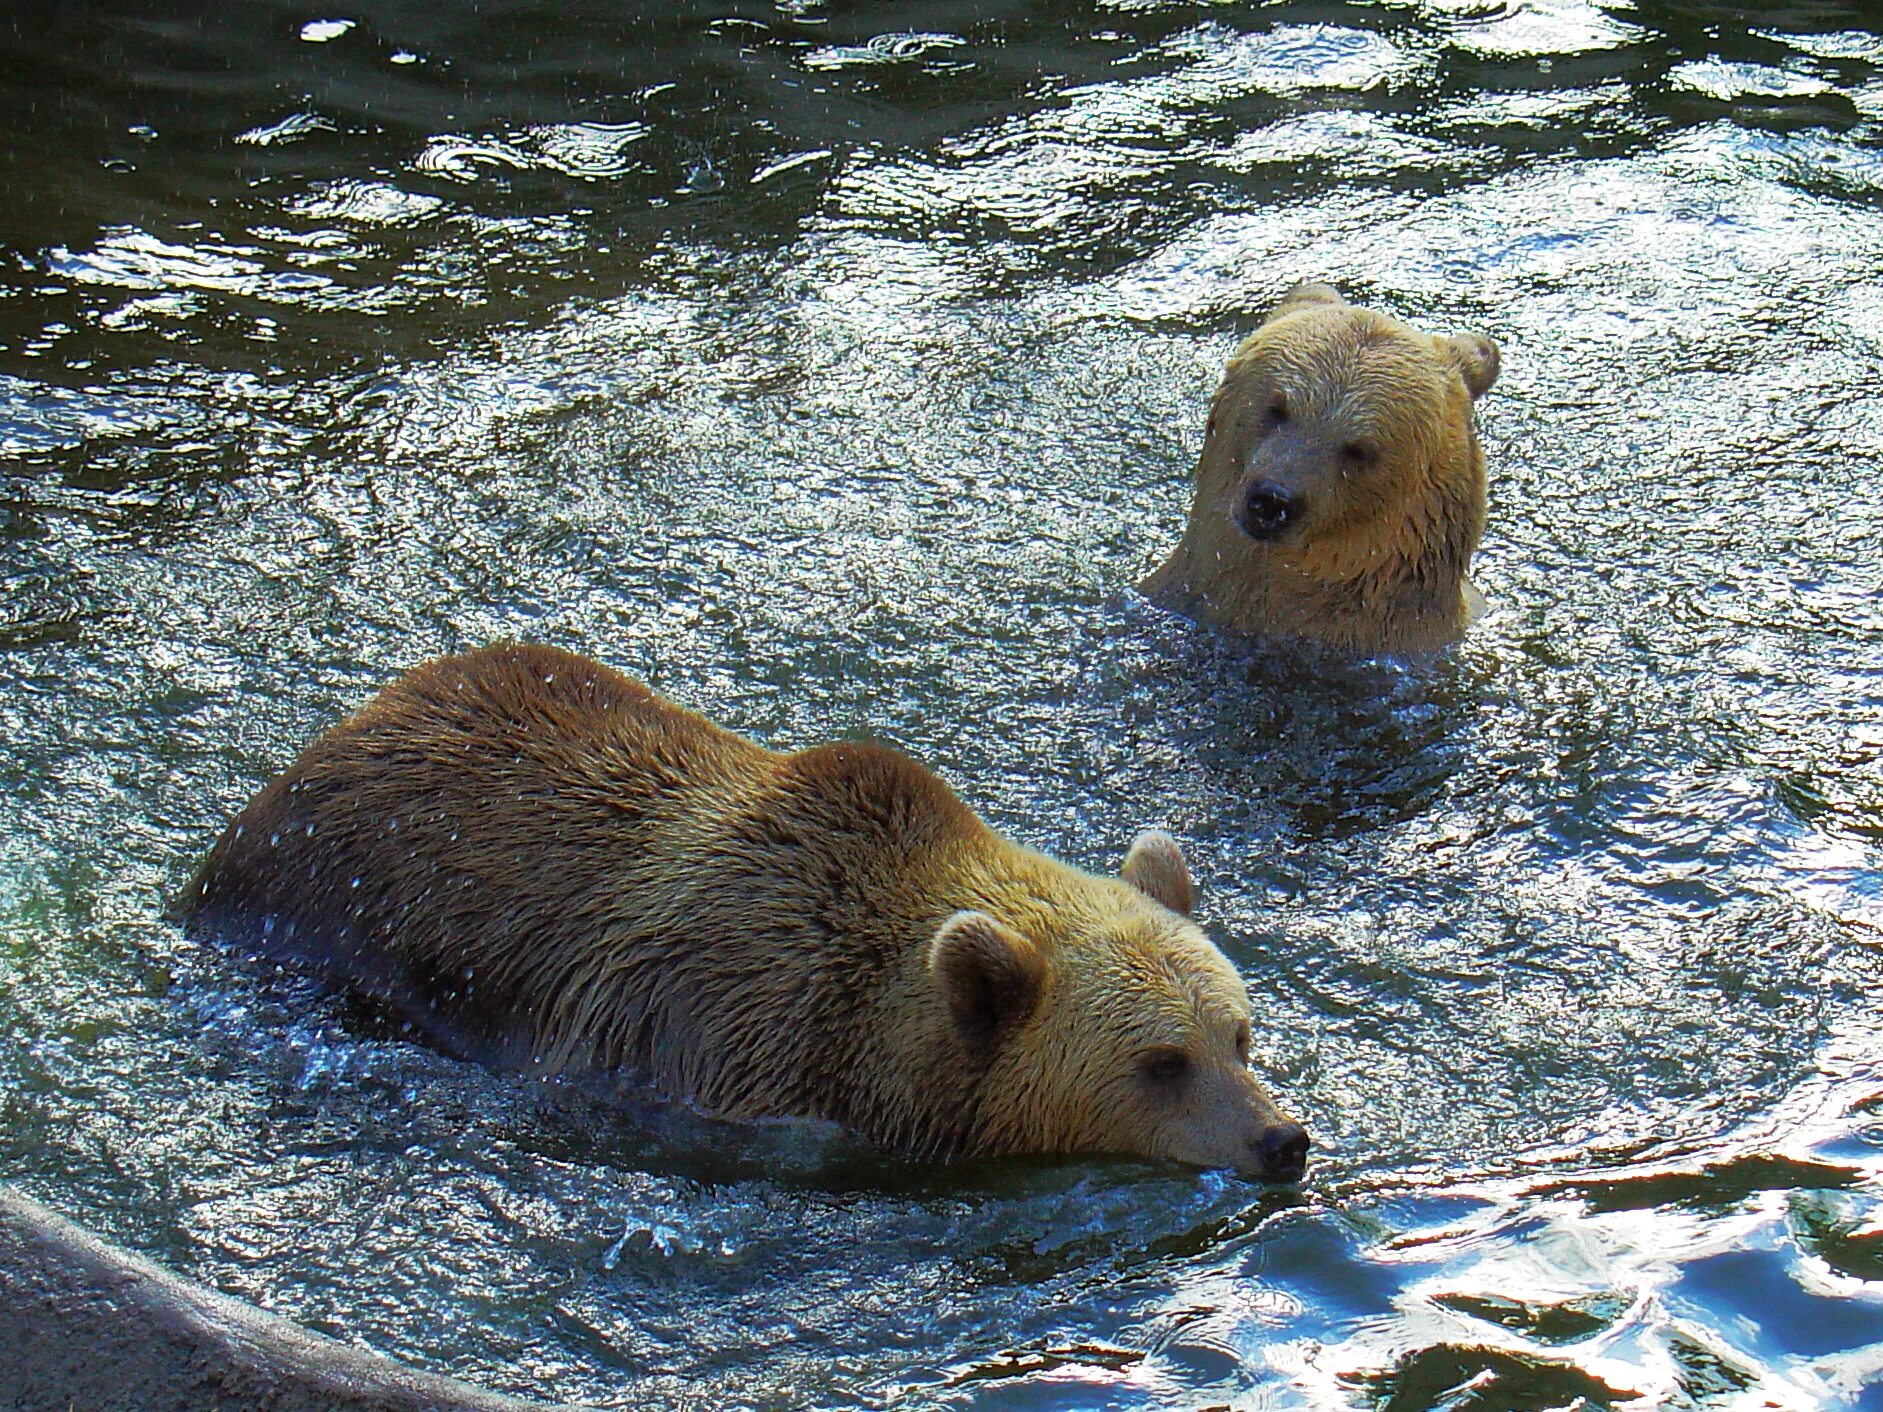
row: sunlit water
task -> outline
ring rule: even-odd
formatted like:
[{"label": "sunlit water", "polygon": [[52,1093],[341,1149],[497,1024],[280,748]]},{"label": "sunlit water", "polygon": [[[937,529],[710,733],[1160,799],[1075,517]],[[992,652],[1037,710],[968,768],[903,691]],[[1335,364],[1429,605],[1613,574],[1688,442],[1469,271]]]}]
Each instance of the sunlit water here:
[{"label": "sunlit water", "polygon": [[[1883,48],[1857,5],[1793,4],[1754,24],[1708,3],[867,6],[538,5],[118,4],[17,6],[0,20],[0,791],[0,1174],[143,1252],[319,1330],[499,1389],[608,1406],[815,1407],[1870,1406],[1883,1395]],[[1008,1163],[924,1171],[806,1125],[726,1125],[447,1061],[180,934],[159,913],[228,816],[311,735],[416,659],[508,633],[587,650],[775,747],[866,734],[914,751],[1022,841],[1107,869],[1142,825],[1179,834],[1206,889],[1205,919],[1258,996],[1258,1064],[1321,1144],[1298,1193],[1143,1164]],[[1206,399],[1228,351],[1285,287],[1313,276],[1423,326],[1499,338],[1506,374],[1481,408],[1494,492],[1478,579],[1492,611],[1434,671],[1319,663],[1220,644],[1129,591],[1178,534]]]}]

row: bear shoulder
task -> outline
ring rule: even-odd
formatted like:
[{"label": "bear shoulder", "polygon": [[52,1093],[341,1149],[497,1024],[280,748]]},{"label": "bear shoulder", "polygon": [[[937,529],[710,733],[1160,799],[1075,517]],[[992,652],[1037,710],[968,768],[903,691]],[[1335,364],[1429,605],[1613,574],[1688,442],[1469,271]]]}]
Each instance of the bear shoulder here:
[{"label": "bear shoulder", "polygon": [[779,767],[780,781],[791,793],[822,802],[831,825],[840,829],[860,828],[907,845],[986,833],[986,826],[939,776],[915,760],[888,746],[866,741],[841,741],[820,745],[783,757]]},{"label": "bear shoulder", "polygon": [[568,723],[562,717],[652,706],[678,711],[642,684],[601,663],[552,646],[505,641],[462,654],[434,659],[407,671],[350,719],[363,725],[379,718],[401,720],[433,713],[448,716],[475,714],[482,720],[551,717],[545,724],[559,726]]}]

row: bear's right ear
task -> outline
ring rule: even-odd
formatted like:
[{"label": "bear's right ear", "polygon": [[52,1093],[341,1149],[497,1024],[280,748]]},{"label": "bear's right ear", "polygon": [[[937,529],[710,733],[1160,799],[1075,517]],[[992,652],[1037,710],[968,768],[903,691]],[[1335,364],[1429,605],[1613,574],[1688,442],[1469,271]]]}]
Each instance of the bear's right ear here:
[{"label": "bear's right ear", "polygon": [[1004,1030],[1029,1015],[1039,1000],[1045,977],[1045,961],[1032,943],[984,912],[963,910],[953,914],[937,930],[929,946],[928,965],[947,1001],[957,1030],[973,1048],[989,1046]]},{"label": "bear's right ear", "polygon": [[1343,306],[1347,302],[1333,287],[1317,282],[1302,282],[1291,288],[1268,317],[1268,322],[1289,313],[1315,306]]},{"label": "bear's right ear", "polygon": [[1499,347],[1491,338],[1475,334],[1462,334],[1438,340],[1441,354],[1460,373],[1473,400],[1480,398],[1494,383],[1502,366]]},{"label": "bear's right ear", "polygon": [[1162,831],[1144,831],[1134,840],[1120,869],[1122,879],[1170,910],[1184,916],[1191,916],[1195,904],[1195,886],[1186,861],[1176,840]]}]

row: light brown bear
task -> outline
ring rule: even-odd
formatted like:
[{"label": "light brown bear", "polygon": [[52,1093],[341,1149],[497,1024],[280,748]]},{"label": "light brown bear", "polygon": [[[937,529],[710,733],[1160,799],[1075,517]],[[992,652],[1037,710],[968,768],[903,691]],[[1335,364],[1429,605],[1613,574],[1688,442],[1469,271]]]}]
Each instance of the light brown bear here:
[{"label": "light brown bear", "polygon": [[889,748],[850,742],[779,755],[709,723],[601,664],[548,647],[505,644],[419,666],[316,741],[229,826],[178,904],[197,923],[393,1008],[447,1049],[497,1062],[629,1072],[721,1116],[822,1116],[910,1157],[1118,1152],[1298,1180],[1309,1141],[1250,1073],[1251,1007],[1242,978],[1188,916],[1193,887],[1180,851],[1165,834],[1140,835],[1116,880],[1093,876],[1011,843],[985,825],[933,774]]},{"label": "light brown bear", "polygon": [[1477,600],[1466,573],[1483,531],[1486,496],[1484,461],[1473,424],[1473,402],[1491,387],[1499,371],[1499,349],[1485,336],[1427,336],[1381,314],[1350,305],[1328,286],[1306,283],[1293,290],[1233,356],[1211,405],[1189,521],[1177,550],[1138,586],[1154,601],[1235,633],[1320,641],[1342,651],[1372,654],[1430,652],[1462,636]]}]

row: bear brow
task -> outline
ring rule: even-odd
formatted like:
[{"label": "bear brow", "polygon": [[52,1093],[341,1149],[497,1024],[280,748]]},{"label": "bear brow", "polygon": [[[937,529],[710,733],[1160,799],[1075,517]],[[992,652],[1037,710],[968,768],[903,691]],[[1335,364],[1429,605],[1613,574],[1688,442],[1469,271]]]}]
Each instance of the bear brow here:
[{"label": "bear brow", "polygon": [[1214,1001],[1209,975],[1181,963],[1178,957],[1161,950],[1143,957],[1142,975],[1153,990],[1181,1002],[1186,1020],[1208,1017],[1221,1008]]},{"label": "bear brow", "polygon": [[1338,419],[1351,439],[1389,440],[1392,421],[1389,408],[1382,408],[1377,395],[1352,383],[1341,388],[1338,394],[1327,401],[1323,414],[1330,419]]},{"label": "bear brow", "polygon": [[1433,406],[1440,394],[1428,369],[1401,357],[1364,357],[1355,349],[1328,385],[1335,390],[1322,403],[1323,416],[1341,418],[1355,437],[1390,442],[1419,431],[1416,416],[1412,427],[1405,426],[1407,410]]},{"label": "bear brow", "polygon": [[1137,994],[1160,999],[1181,997],[1187,1001],[1194,999],[1188,982],[1179,969],[1174,958],[1154,944],[1146,945],[1141,943],[1121,947],[1115,961],[1116,969],[1110,972],[1109,983],[1115,985],[1121,984]]},{"label": "bear brow", "polygon": [[1354,346],[1333,350],[1316,350],[1307,356],[1275,356],[1262,380],[1278,392],[1294,414],[1311,419],[1340,419],[1350,426],[1354,435],[1385,439],[1391,434],[1396,406],[1425,405],[1430,396],[1424,391],[1424,379],[1415,378],[1402,360],[1363,356]]}]

